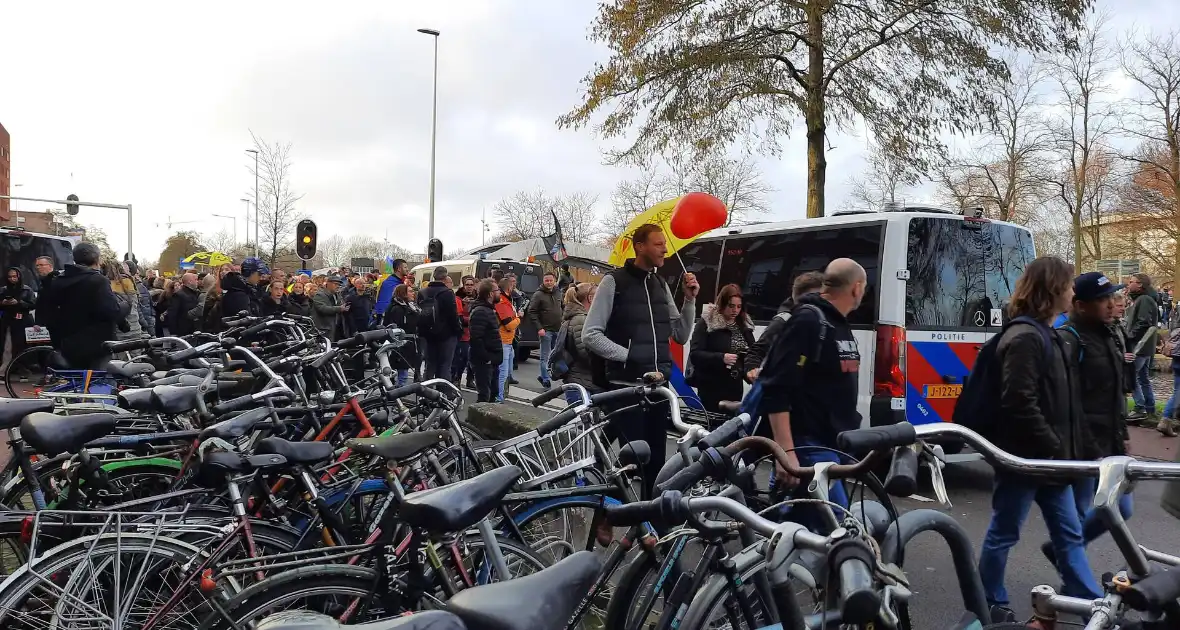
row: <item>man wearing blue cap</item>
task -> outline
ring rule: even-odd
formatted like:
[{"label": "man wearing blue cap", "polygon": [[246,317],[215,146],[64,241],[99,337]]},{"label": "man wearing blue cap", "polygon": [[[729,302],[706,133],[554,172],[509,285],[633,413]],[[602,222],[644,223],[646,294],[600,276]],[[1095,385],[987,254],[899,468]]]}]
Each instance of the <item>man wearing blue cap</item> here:
[{"label": "man wearing blue cap", "polygon": [[249,316],[259,316],[261,312],[260,292],[259,287],[262,281],[262,275],[269,275],[269,269],[258,257],[245,258],[241,265],[241,273],[229,272],[222,279],[221,283],[224,294],[222,308],[223,317],[234,317],[245,311]]},{"label": "man wearing blue cap", "polygon": [[[1068,318],[1059,328],[1060,336],[1067,349],[1067,356],[1076,361],[1081,405],[1091,451],[1086,454],[1093,459],[1126,454],[1128,437],[1124,379],[1125,349],[1116,335],[1113,296],[1124,286],[1113,283],[1099,271],[1079,275],[1074,282],[1074,297]],[[1106,527],[1090,507],[1096,492],[1097,479],[1089,478],[1073,482],[1079,514],[1083,519],[1083,538],[1087,544],[1105,532]],[[1131,512],[1130,495],[1122,495],[1119,505],[1124,517],[1129,517]],[[1052,544],[1045,543],[1041,550],[1056,565]]]}]

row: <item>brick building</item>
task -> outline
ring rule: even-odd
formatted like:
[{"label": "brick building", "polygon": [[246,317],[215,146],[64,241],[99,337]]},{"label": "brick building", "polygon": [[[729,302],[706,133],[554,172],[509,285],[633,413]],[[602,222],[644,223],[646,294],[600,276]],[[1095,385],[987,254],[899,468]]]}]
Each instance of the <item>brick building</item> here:
[{"label": "brick building", "polygon": [[[11,195],[10,145],[10,137],[7,131],[1,123],[0,126],[0,195]],[[0,199],[0,221],[7,221],[10,217],[10,200],[6,199]]]},{"label": "brick building", "polygon": [[32,211],[16,210],[11,212],[4,224],[13,227],[19,227],[29,232],[54,235],[65,235],[66,227],[58,221],[56,216],[51,211]]}]

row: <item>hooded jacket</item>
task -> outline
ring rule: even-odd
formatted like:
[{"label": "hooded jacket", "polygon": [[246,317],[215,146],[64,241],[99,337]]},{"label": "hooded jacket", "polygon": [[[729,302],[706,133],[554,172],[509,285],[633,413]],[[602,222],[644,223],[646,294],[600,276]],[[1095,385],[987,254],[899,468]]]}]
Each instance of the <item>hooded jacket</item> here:
[{"label": "hooded jacket", "polygon": [[[819,294],[813,293],[801,297],[787,325],[769,349],[760,378],[763,384],[762,410],[767,414],[789,412],[792,435],[797,443],[803,438],[815,441],[822,445],[835,446],[839,432],[860,428],[861,416],[857,410],[858,380],[861,356],[852,331],[844,315]],[[813,308],[803,308],[805,304],[815,306],[823,313],[826,325]],[[827,325],[827,329],[820,344],[821,327]]]},{"label": "hooded jacket", "polygon": [[7,271],[15,271],[18,276],[17,283],[8,283],[6,276],[3,288],[0,292],[0,300],[14,299],[17,304],[9,305],[0,305],[0,311],[2,311],[2,320],[5,326],[15,326],[21,328],[29,327],[34,323],[29,316],[30,311],[35,308],[35,297],[32,289],[23,283],[23,275],[18,267],[10,267]]},{"label": "hooded jacket", "polygon": [[238,272],[229,272],[221,280],[221,285],[223,292],[222,305],[222,317],[226,318],[235,317],[244,311],[251,316],[259,316],[261,312],[261,306],[258,291],[253,286],[246,282],[245,278]]},{"label": "hooded jacket", "polygon": [[1126,316],[1127,324],[1127,334],[1130,348],[1129,352],[1133,352],[1139,357],[1151,356],[1155,355],[1156,338],[1158,330],[1159,314],[1158,293],[1152,288],[1147,288],[1133,295],[1133,303]]},{"label": "hooded jacket", "polygon": [[138,293],[138,308],[140,325],[144,333],[154,334],[156,327],[156,315],[153,302],[151,297],[151,293],[146,284],[134,276],[130,276]]},{"label": "hooded jacket", "polygon": [[94,269],[67,263],[64,270],[41,295],[37,302],[37,322],[48,328],[54,348],[63,355],[68,363],[79,368],[94,367],[95,362],[107,355],[102,342],[116,340],[116,323],[124,320],[131,311],[131,303],[117,299],[106,276]]},{"label": "hooded jacket", "polygon": [[500,322],[493,306],[485,301],[477,301],[472,304],[470,319],[470,356],[473,364],[482,366],[493,365],[499,365],[503,360],[503,346],[499,330]]},{"label": "hooded jacket", "polygon": [[1086,444],[1091,449],[1087,456],[1094,458],[1125,454],[1124,442],[1127,438],[1125,385],[1123,381],[1125,364],[1120,344],[1112,328],[1102,323],[1089,323],[1070,318],[1059,333],[1069,351],[1069,355],[1079,362],[1079,396],[1086,429],[1090,438]]},{"label": "hooded jacket", "polygon": [[139,294],[132,277],[123,274],[118,280],[111,281],[111,287],[117,298],[128,303],[130,308],[125,318],[125,323],[118,327],[117,339],[121,340],[132,339],[142,337],[145,332],[142,327],[139,306]]},{"label": "hooded jacket", "polygon": [[556,287],[549,289],[542,287],[533,294],[526,315],[536,330],[544,330],[548,333],[555,333],[560,326],[563,319],[562,299]]},{"label": "hooded jacket", "polygon": [[196,321],[189,314],[200,302],[201,295],[197,289],[186,286],[182,286],[170,299],[165,322],[172,336],[183,336],[191,334],[196,330]]}]

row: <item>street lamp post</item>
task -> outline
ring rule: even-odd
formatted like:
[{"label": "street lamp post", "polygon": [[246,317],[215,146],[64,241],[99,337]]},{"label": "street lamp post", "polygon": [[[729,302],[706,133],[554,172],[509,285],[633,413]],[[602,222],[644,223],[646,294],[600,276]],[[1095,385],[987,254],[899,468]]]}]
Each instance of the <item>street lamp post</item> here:
[{"label": "street lamp post", "polygon": [[440,32],[434,29],[420,28],[418,32],[432,36],[434,41],[433,86],[432,122],[431,139],[430,176],[428,227],[428,240],[434,238],[435,200],[436,152],[437,120],[438,89],[438,40]]},{"label": "street lamp post", "polygon": [[[255,188],[254,203],[255,209],[254,252],[254,256],[258,257],[259,237],[259,226],[260,222],[259,215],[258,193],[259,183],[259,172],[258,168],[259,162],[259,151],[255,149],[247,149],[246,152],[254,154],[255,162],[255,167],[254,171],[255,177]],[[247,232],[249,227],[247,224]]]},{"label": "street lamp post", "polygon": [[211,214],[210,216],[232,220],[233,225],[234,243],[237,244],[236,218],[230,215]]},{"label": "street lamp post", "polygon": [[245,216],[247,237],[249,240],[249,230],[250,208],[250,200],[247,198],[240,198],[241,201],[245,202]]}]

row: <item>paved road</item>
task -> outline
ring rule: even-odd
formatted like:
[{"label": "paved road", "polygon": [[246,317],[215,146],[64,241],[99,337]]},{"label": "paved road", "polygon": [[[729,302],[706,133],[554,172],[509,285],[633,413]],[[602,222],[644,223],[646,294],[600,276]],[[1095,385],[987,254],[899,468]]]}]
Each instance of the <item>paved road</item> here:
[{"label": "paved road", "polygon": [[[963,609],[953,566],[945,546],[936,534],[926,534],[913,541],[907,550],[905,568],[917,594],[911,610],[916,628],[947,627],[958,619]],[[928,489],[918,495],[927,500],[903,499],[897,502],[899,510],[936,509],[952,515],[966,530],[977,550],[983,538],[990,518],[991,468],[983,462],[952,465],[945,472],[951,506],[946,508],[926,498],[934,496]],[[1032,509],[1024,529],[1025,537],[1010,554],[1007,585],[1014,607],[1021,616],[1031,614],[1028,594],[1033,586],[1046,583],[1059,589],[1059,578],[1038,550],[1040,544],[1047,539],[1047,530],[1038,509]],[[1135,513],[1130,523],[1138,543],[1170,553],[1180,553],[1180,523],[1160,508],[1161,483],[1144,483],[1135,492]],[[1123,569],[1123,559],[1108,536],[1095,542],[1087,551],[1095,574]],[[531,361],[522,365],[515,375],[521,384],[510,389],[510,397],[525,400],[542,389],[537,380],[537,362]],[[1167,447],[1175,450],[1177,439],[1170,440],[1170,446],[1154,431],[1134,428],[1133,449],[1138,445],[1141,457],[1150,445],[1155,456],[1168,455]]]}]

